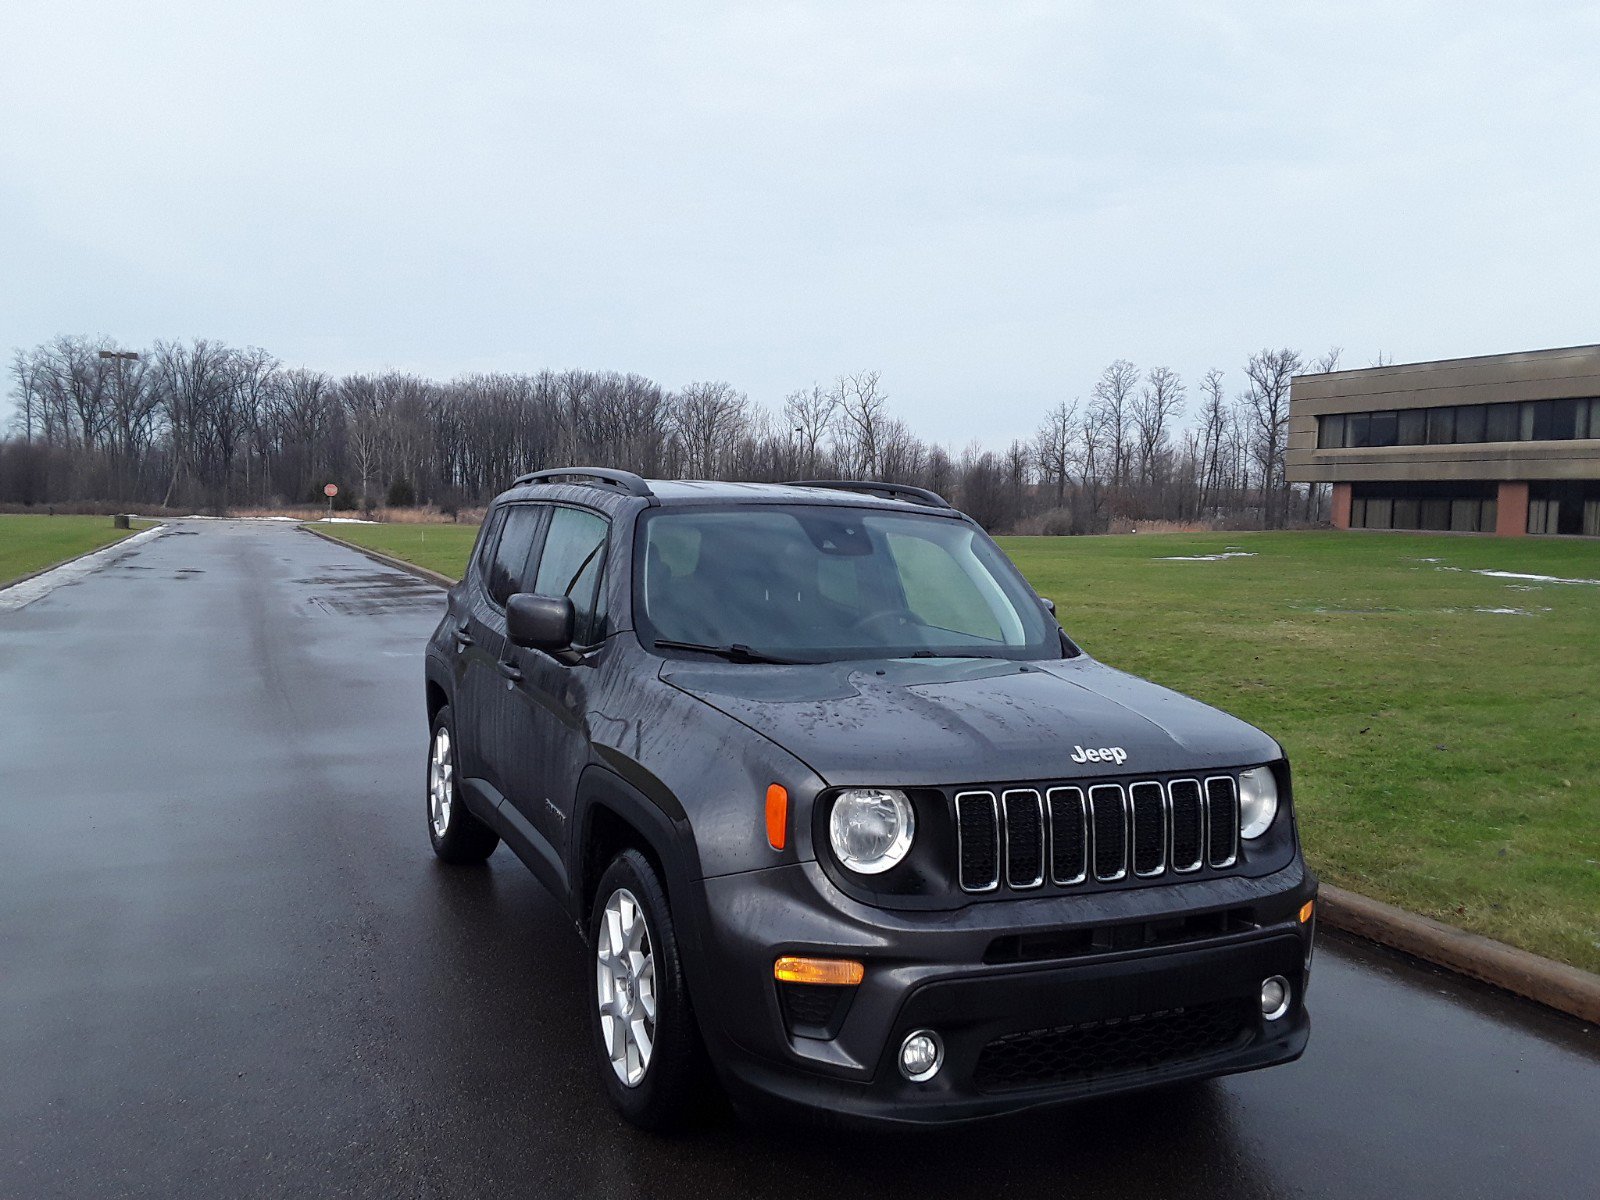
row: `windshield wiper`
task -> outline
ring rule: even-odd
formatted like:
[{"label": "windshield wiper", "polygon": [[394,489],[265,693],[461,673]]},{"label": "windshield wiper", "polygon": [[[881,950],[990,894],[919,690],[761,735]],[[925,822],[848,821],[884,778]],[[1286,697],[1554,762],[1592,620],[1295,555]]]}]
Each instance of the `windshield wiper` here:
[{"label": "windshield wiper", "polygon": [[734,662],[791,665],[797,665],[805,661],[768,654],[755,650],[744,644],[714,645],[667,639],[654,639],[652,643],[655,648],[693,651],[714,655]]},{"label": "windshield wiper", "polygon": [[938,651],[923,649],[919,649],[904,657],[915,658],[954,659],[998,659],[1004,656],[986,653],[970,652]]}]

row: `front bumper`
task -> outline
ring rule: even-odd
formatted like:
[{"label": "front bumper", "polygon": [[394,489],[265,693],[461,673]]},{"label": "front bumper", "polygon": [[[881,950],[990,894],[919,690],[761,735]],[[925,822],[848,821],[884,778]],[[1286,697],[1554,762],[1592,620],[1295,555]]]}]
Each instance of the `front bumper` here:
[{"label": "front bumper", "polygon": [[[1316,883],[1297,858],[1288,869],[1261,879],[1221,878],[1105,895],[1040,897],[942,912],[907,912],[864,906],[838,892],[814,862],[705,881],[707,912],[700,979],[690,979],[703,1028],[725,1082],[737,1098],[803,1105],[848,1122],[938,1125],[1291,1061],[1303,1052],[1310,1030],[1304,1001],[1311,930],[1297,920],[1300,906],[1315,895]],[[866,963],[866,979],[852,993],[832,1038],[798,1036],[786,1021],[772,973],[773,959],[786,954],[852,957]],[[1125,949],[1128,939],[1105,937],[1097,950],[997,964],[994,948],[1045,935],[1152,927],[1179,919],[1227,914],[1226,932]],[[905,1035],[921,1028],[934,1028],[945,1042],[945,1062],[933,1080],[917,1085],[902,1079],[894,1058]],[[1259,1013],[1260,982],[1273,974],[1290,981],[1293,1000],[1284,1016],[1268,1022]]]}]

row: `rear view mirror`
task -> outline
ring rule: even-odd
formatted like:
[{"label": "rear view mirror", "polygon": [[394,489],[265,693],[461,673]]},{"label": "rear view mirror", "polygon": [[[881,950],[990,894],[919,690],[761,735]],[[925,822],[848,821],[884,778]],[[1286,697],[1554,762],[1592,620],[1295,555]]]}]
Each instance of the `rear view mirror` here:
[{"label": "rear view mirror", "polygon": [[517,593],[510,597],[506,605],[508,639],[517,646],[552,652],[567,649],[571,644],[574,626],[574,608],[570,598],[537,595],[532,593]]},{"label": "rear view mirror", "polygon": [[1052,599],[1039,597],[1041,603],[1046,610],[1052,614],[1055,614],[1057,610],[1056,602]]}]

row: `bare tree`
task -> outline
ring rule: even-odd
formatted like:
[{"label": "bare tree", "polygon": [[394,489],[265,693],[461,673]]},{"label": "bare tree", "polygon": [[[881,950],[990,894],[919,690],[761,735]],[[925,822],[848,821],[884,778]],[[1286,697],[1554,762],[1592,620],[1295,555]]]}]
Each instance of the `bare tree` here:
[{"label": "bare tree", "polygon": [[1149,483],[1156,481],[1159,460],[1172,422],[1182,415],[1185,403],[1186,389],[1179,376],[1166,366],[1152,368],[1133,405],[1133,422],[1138,436],[1140,482]]},{"label": "bare tree", "polygon": [[692,478],[715,478],[737,440],[745,430],[749,412],[748,397],[724,381],[692,383],[672,399],[672,426],[681,450],[683,471]]},{"label": "bare tree", "polygon": [[1337,345],[1330,347],[1328,351],[1311,362],[1308,373],[1330,373],[1338,370],[1343,348]]},{"label": "bare tree", "polygon": [[1093,390],[1093,401],[1100,414],[1100,424],[1109,440],[1109,482],[1116,487],[1124,484],[1130,476],[1132,440],[1131,424],[1133,400],[1141,375],[1133,363],[1120,358],[1104,369]]},{"label": "bare tree", "polygon": [[821,462],[821,447],[837,417],[839,401],[834,392],[826,392],[815,383],[810,389],[797,390],[786,396],[783,405],[783,421],[798,441],[799,459],[798,472],[809,478],[817,476]]},{"label": "bare tree", "polygon": [[1075,399],[1070,405],[1059,401],[1047,414],[1034,439],[1034,460],[1037,465],[1042,484],[1053,489],[1055,506],[1059,508],[1065,505],[1067,488],[1073,456],[1074,428],[1080,402]]},{"label": "bare tree", "polygon": [[1199,516],[1217,505],[1224,472],[1224,445],[1230,416],[1224,395],[1223,372],[1214,368],[1206,372],[1201,383],[1202,398],[1196,447],[1199,458],[1195,515]]},{"label": "bare tree", "polygon": [[836,433],[840,454],[848,474],[870,479],[879,477],[883,424],[887,418],[887,396],[881,391],[879,371],[864,371],[838,377],[833,390],[837,410]]},{"label": "bare tree", "polygon": [[14,382],[13,394],[19,408],[25,443],[31,445],[33,441],[35,412],[40,400],[39,364],[37,355],[18,348],[13,352],[11,368]]},{"label": "bare tree", "polygon": [[1277,350],[1265,349],[1250,357],[1246,366],[1249,387],[1245,397],[1252,424],[1252,446],[1260,472],[1265,524],[1268,528],[1282,527],[1286,516],[1289,486],[1284,473],[1287,422],[1291,380],[1302,366],[1300,355],[1292,349],[1283,348]]}]

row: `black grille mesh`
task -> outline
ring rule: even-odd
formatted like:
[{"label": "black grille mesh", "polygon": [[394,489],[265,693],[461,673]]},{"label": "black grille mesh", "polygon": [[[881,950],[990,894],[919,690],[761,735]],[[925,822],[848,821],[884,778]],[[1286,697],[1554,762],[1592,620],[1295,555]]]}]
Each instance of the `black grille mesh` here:
[{"label": "black grille mesh", "polygon": [[1083,795],[1079,788],[1070,787],[1051,790],[1049,794],[1051,841],[1052,877],[1056,883],[1065,884],[1078,882],[1085,878],[1087,867],[1086,860],[1087,834]]},{"label": "black grille mesh", "polygon": [[1172,868],[1179,871],[1196,869],[1203,863],[1201,785],[1195,780],[1177,780],[1169,786],[1171,825]]},{"label": "black grille mesh", "polygon": [[1236,858],[1239,829],[1238,799],[1234,781],[1226,776],[1208,779],[1206,786],[1207,796],[1208,854],[1210,864],[1214,867],[1229,865]]},{"label": "black grille mesh", "polygon": [[1044,832],[1040,796],[1034,791],[1017,791],[1004,794],[1007,883],[1014,887],[1032,887],[1042,882],[1044,851]]},{"label": "black grille mesh", "polygon": [[1133,832],[1133,859],[1135,873],[1143,875],[1154,875],[1163,868],[1165,860],[1165,827],[1162,784],[1154,782],[1141,782],[1130,785],[1129,792],[1132,812]]},{"label": "black grille mesh", "polygon": [[998,826],[993,798],[985,793],[959,795],[957,803],[960,844],[960,885],[967,890],[987,890],[998,882]]},{"label": "black grille mesh", "polygon": [[1089,792],[1093,825],[1093,853],[1096,877],[1100,879],[1116,878],[1125,871],[1127,858],[1126,829],[1123,790],[1116,784],[1092,787]]},{"label": "black grille mesh", "polygon": [[1053,1084],[1163,1066],[1205,1056],[1229,1048],[1242,1041],[1252,1031],[1249,1005],[1236,1000],[1008,1035],[991,1042],[981,1052],[974,1078],[979,1089],[990,1092]]}]

